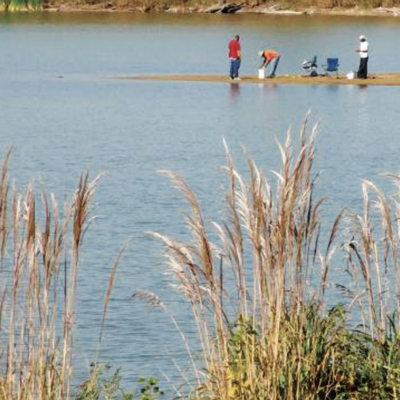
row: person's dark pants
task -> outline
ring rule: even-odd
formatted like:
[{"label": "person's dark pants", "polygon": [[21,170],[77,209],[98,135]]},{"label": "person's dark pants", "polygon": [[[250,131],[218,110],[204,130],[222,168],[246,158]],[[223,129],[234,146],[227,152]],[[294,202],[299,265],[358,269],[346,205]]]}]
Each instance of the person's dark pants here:
[{"label": "person's dark pants", "polygon": [[239,59],[231,59],[230,70],[230,76],[233,80],[233,78],[237,78],[239,76],[239,72],[240,64],[241,60]]},{"label": "person's dark pants", "polygon": [[357,73],[357,78],[362,79],[367,79],[368,71],[368,57],[364,58],[360,58],[360,64],[359,69]]},{"label": "person's dark pants", "polygon": [[276,71],[280,60],[280,56],[279,56],[273,61],[274,63],[273,68],[271,74],[270,73],[269,77],[275,77],[275,73]]}]

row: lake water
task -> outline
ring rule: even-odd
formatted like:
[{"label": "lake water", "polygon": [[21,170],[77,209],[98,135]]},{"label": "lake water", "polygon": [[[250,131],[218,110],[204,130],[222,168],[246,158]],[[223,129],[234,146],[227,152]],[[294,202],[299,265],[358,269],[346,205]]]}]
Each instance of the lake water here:
[{"label": "lake water", "polygon": [[325,210],[328,220],[344,206],[360,207],[360,179],[368,177],[381,183],[380,172],[399,172],[400,139],[400,87],[231,85],[207,83],[132,81],[114,79],[129,74],[180,73],[228,73],[227,43],[234,34],[241,34],[243,52],[242,73],[255,73],[260,62],[257,52],[264,47],[276,48],[282,55],[278,73],[301,73],[301,61],[317,54],[320,63],[329,56],[338,55],[342,73],[357,69],[359,60],[356,52],[359,34],[366,34],[370,43],[370,72],[399,72],[400,54],[396,51],[400,28],[400,19],[384,18],[231,16],[197,16],[108,14],[46,14],[0,15],[0,150],[3,155],[12,143],[17,147],[11,161],[11,174],[22,187],[32,180],[62,198],[73,191],[82,170],[89,170],[92,177],[103,171],[108,173],[102,180],[96,196],[98,218],[86,238],[81,269],[76,340],[78,375],[87,370],[96,348],[103,298],[109,271],[119,248],[129,239],[131,244],[121,261],[107,321],[101,357],[122,368],[126,387],[130,388],[139,375],[168,375],[175,383],[183,380],[176,363],[185,369],[187,358],[181,340],[168,318],[158,312],[149,313],[144,306],[132,301],[131,296],[137,288],[154,291],[169,305],[186,331],[194,337],[187,310],[172,293],[164,270],[161,247],[144,235],[145,231],[159,231],[185,238],[180,212],[187,210],[184,203],[166,178],[155,172],[160,169],[171,169],[183,175],[198,194],[208,221],[221,219],[224,152],[222,139],[226,138],[240,167],[244,167],[241,146],[245,145],[265,171],[280,168],[276,140],[283,141],[290,123],[297,130],[307,111],[312,108],[312,122],[322,121],[317,143],[316,171],[323,170],[318,190],[331,198]]}]

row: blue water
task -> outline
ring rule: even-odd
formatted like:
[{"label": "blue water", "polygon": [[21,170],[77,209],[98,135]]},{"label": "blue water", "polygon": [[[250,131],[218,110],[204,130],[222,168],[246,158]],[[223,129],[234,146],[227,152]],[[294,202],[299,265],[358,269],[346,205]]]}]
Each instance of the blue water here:
[{"label": "blue water", "polygon": [[165,274],[161,246],[145,235],[145,231],[161,231],[180,238],[187,238],[181,216],[188,209],[167,178],[155,172],[161,168],[179,172],[198,194],[207,222],[222,219],[224,175],[220,167],[224,162],[223,138],[227,139],[240,170],[244,171],[243,144],[267,172],[280,169],[276,140],[283,141],[291,124],[295,135],[307,111],[312,108],[311,123],[322,122],[317,141],[316,171],[322,170],[318,191],[330,198],[324,211],[329,222],[343,206],[359,209],[361,198],[360,179],[367,178],[378,181],[385,189],[390,187],[378,174],[399,171],[400,87],[231,85],[225,84],[118,80],[114,78],[129,74],[172,73],[227,73],[228,64],[226,57],[227,43],[238,32],[242,38],[243,54],[242,73],[255,73],[259,62],[257,51],[263,47],[274,47],[283,55],[277,73],[299,73],[302,60],[317,54],[320,60],[333,55],[339,56],[342,73],[357,69],[358,57],[355,51],[359,34],[367,34],[370,44],[370,71],[398,72],[400,56],[395,50],[400,27],[398,19],[240,16],[149,16],[121,14],[69,14],[35,15],[0,15],[0,151],[4,154],[11,144],[15,145],[11,166],[11,175],[22,190],[31,181],[57,195],[60,200],[72,193],[82,171],[89,170],[92,177],[104,171],[96,196],[95,220],[85,238],[82,261],[77,312],[78,324],[75,338],[77,373],[83,376],[95,354],[107,277],[119,249],[129,240],[131,244],[121,260],[107,320],[101,358],[121,367],[126,387],[130,388],[140,374],[162,376],[164,386],[169,387],[163,373],[176,382],[184,381],[175,363],[185,369],[188,362],[181,339],[168,318],[160,312],[150,313],[143,305],[132,300],[131,295],[139,288],[156,292],[169,307],[196,346],[196,336],[186,308],[168,285],[172,279]]}]

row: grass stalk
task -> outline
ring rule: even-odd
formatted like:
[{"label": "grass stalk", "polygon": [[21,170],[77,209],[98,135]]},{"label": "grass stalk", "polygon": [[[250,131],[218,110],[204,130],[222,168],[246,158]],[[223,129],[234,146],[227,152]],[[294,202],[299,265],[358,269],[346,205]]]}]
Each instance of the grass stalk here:
[{"label": "grass stalk", "polygon": [[[11,150],[6,155],[1,171],[0,186],[0,273],[2,282],[0,308],[1,347],[0,358],[0,398],[22,400],[34,399],[49,400],[59,400],[72,397],[71,384],[73,370],[72,355],[72,342],[74,326],[74,306],[76,298],[79,268],[79,255],[84,234],[90,222],[89,217],[92,207],[92,201],[99,178],[89,181],[87,174],[83,174],[73,199],[66,204],[61,217],[58,204],[54,195],[48,196],[43,189],[38,202],[33,186],[29,185],[24,193],[19,193],[15,181],[9,191],[8,168]],[[116,271],[114,267],[106,294],[105,311],[109,301]],[[40,220],[36,219],[41,204],[43,211]]]}]

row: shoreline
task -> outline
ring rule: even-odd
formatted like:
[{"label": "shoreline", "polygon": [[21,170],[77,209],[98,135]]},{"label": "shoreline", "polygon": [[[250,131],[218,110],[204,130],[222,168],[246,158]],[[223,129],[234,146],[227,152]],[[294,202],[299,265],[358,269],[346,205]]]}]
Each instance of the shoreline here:
[{"label": "shoreline", "polygon": [[[308,7],[296,9],[289,9],[277,4],[266,6],[244,6],[239,10],[233,13],[223,13],[217,10],[213,7],[205,6],[183,7],[172,6],[168,8],[148,8],[141,6],[134,7],[126,5],[120,5],[118,1],[114,2],[110,0],[101,3],[93,4],[85,4],[63,3],[59,5],[46,5],[39,10],[25,8],[14,11],[19,12],[27,12],[31,13],[36,11],[48,13],[56,12],[63,13],[122,13],[145,14],[179,14],[186,15],[190,14],[197,15],[225,15],[228,17],[232,15],[255,15],[278,16],[316,16],[339,17],[343,16],[354,17],[400,17],[400,7],[359,8],[358,6],[350,8],[334,8]],[[6,12],[0,8],[0,11]]]},{"label": "shoreline", "polygon": [[[241,10],[234,15],[254,15],[277,16],[306,16],[310,17],[315,16],[340,17],[346,16],[355,18],[360,17],[400,17],[400,8],[395,8],[388,9],[386,8],[370,9],[362,9],[358,8],[344,9],[325,9],[307,8],[303,10],[264,10]],[[91,13],[89,12],[112,13],[155,14],[192,15],[224,15],[220,13],[211,13],[204,10],[178,9],[174,8],[161,11],[160,10],[150,11],[143,10],[139,8],[119,7],[98,5],[90,6],[72,6],[64,4],[58,8],[44,8],[42,12],[52,12]],[[31,12],[29,9],[25,11]],[[226,14],[227,18],[230,15]]]}]

